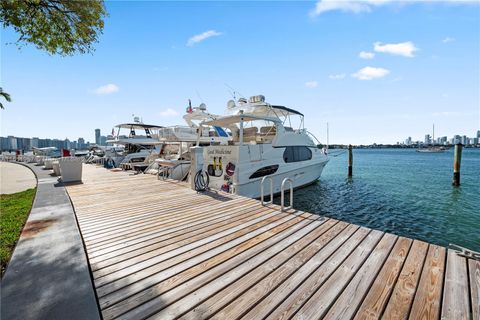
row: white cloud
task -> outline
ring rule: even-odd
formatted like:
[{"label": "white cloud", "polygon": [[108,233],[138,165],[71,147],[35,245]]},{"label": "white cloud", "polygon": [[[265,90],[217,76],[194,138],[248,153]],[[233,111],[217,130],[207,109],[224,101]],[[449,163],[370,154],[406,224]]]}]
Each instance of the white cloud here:
[{"label": "white cloud", "polygon": [[329,11],[334,11],[351,12],[356,14],[361,13],[370,13],[374,7],[386,5],[403,5],[423,3],[432,3],[430,4],[446,3],[455,5],[466,4],[478,4],[478,0],[441,0],[443,1],[435,0],[405,0],[401,1],[397,0],[318,0],[313,10],[309,13],[313,17],[317,16]]},{"label": "white cloud", "polygon": [[333,80],[339,80],[344,79],[346,75],[343,73],[341,74],[337,74],[329,75],[329,78]]},{"label": "white cloud", "polygon": [[169,108],[165,110],[160,112],[159,115],[162,117],[171,117],[178,116],[179,114],[178,112],[170,108]]},{"label": "white cloud", "polygon": [[371,52],[362,51],[359,53],[359,57],[363,59],[373,59],[375,55],[375,54]]},{"label": "white cloud", "polygon": [[383,68],[369,67],[365,67],[361,69],[356,73],[352,74],[352,77],[356,78],[360,80],[370,80],[378,78],[381,78],[389,74],[391,72],[388,70]]},{"label": "white cloud", "polygon": [[95,93],[101,95],[107,94],[111,94],[119,91],[119,87],[117,85],[113,84],[109,84],[101,86],[94,90]]},{"label": "white cloud", "polygon": [[449,43],[455,41],[455,38],[447,37],[443,39],[442,42],[443,43]]},{"label": "white cloud", "polygon": [[222,35],[223,33],[222,32],[218,32],[214,30],[211,30],[207,31],[197,35],[195,35],[189,39],[188,38],[187,46],[192,46],[207,39],[211,37],[218,36]]},{"label": "white cloud", "polygon": [[318,86],[318,82],[316,81],[308,81],[310,82],[306,82],[305,85],[308,88],[316,88]]},{"label": "white cloud", "polygon": [[399,55],[407,57],[414,57],[414,53],[419,50],[415,46],[413,42],[409,41],[407,42],[392,44],[384,44],[380,42],[378,42],[374,43],[374,51],[384,53],[388,53],[394,55]]},{"label": "white cloud", "polygon": [[317,16],[325,12],[339,10],[345,12],[352,12],[357,13],[366,12],[370,12],[371,10],[368,2],[351,1],[345,0],[347,1],[329,0],[321,0],[316,3],[315,10],[314,8],[310,13],[311,16]]}]

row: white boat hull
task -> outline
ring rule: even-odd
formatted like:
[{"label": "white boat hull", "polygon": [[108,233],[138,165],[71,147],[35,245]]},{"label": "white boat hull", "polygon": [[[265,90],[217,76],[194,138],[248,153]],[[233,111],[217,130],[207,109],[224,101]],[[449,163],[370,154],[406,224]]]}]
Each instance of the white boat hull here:
[{"label": "white boat hull", "polygon": [[[300,188],[311,184],[320,178],[322,172],[328,160],[308,166],[298,168],[291,170],[270,175],[273,181],[273,194],[277,194],[281,192],[281,184],[285,178],[290,178],[293,182],[293,188]],[[236,194],[252,198],[260,198],[261,194],[261,183],[262,177],[244,184],[233,185],[233,189],[232,192]],[[264,184],[264,195],[266,196],[270,194],[270,183],[268,177]],[[289,191],[289,185],[287,182],[284,190]]]}]

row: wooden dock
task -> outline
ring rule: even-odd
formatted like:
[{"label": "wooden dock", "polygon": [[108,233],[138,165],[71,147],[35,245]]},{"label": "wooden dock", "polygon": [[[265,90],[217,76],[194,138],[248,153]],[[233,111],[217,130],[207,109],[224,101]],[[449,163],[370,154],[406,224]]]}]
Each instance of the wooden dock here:
[{"label": "wooden dock", "polygon": [[95,287],[104,319],[168,319],[173,318],[196,319],[210,318],[223,319],[320,319],[480,319],[480,261],[470,260],[442,247],[303,212],[293,211],[281,213],[278,206],[262,207],[259,201],[220,193],[197,194],[184,183],[158,180],[153,176],[110,171],[90,165],[84,165],[83,183],[66,187],[75,209],[93,275]]}]

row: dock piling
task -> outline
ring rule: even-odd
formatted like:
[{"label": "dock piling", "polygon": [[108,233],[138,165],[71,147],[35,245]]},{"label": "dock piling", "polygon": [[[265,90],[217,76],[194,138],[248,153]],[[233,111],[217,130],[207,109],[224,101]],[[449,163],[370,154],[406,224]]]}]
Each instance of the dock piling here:
[{"label": "dock piling", "polygon": [[455,145],[454,154],[454,170],[452,184],[454,186],[460,186],[460,173],[461,161],[462,149],[462,145],[463,144],[459,143]]},{"label": "dock piling", "polygon": [[352,145],[350,144],[348,148],[348,177],[352,177],[353,174],[352,173],[353,160]]}]

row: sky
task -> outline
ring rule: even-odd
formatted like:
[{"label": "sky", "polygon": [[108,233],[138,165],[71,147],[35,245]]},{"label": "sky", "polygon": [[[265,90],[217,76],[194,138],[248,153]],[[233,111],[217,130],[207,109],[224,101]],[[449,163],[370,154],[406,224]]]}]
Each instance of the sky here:
[{"label": "sky", "polygon": [[349,144],[396,143],[410,136],[415,140],[422,140],[435,123],[435,136],[465,135],[473,137],[480,128],[480,1],[391,1],[387,0],[337,1],[316,1],[175,2],[155,1],[106,1],[108,16],[94,53],[69,57],[52,56],[29,45],[19,48],[14,43],[19,37],[11,28],[1,30],[0,85],[13,98],[12,103],[2,102],[7,109],[0,111],[0,136],[54,138],[75,140],[81,137],[94,142],[94,129],[99,127],[104,135],[110,133],[114,125],[131,121],[133,114],[142,118],[145,123],[164,125],[181,125],[189,98],[195,107],[203,102],[211,113],[223,114],[234,90],[236,98],[263,94],[269,103],[294,108],[305,114],[305,127],[325,143],[327,122],[330,130],[330,144],[339,143]]}]

